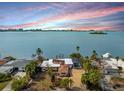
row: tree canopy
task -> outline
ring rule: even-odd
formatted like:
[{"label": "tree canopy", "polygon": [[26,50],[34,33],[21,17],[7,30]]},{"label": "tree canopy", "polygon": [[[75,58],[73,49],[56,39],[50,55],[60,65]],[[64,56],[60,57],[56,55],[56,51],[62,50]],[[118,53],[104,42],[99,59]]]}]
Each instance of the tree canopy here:
[{"label": "tree canopy", "polygon": [[26,65],[25,70],[27,75],[31,77],[35,72],[36,71],[37,63],[38,62],[32,61],[31,63]]}]

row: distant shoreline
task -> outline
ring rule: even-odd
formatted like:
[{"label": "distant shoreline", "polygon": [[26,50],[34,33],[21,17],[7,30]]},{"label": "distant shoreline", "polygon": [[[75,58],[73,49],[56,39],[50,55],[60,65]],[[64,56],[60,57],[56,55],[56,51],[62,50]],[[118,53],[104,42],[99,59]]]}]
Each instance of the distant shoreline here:
[{"label": "distant shoreline", "polygon": [[94,34],[105,35],[109,33],[104,32],[100,32],[94,31],[96,32],[90,32],[90,34]]},{"label": "distant shoreline", "polygon": [[38,31],[34,30],[36,31],[26,30],[20,31],[16,30],[16,31],[9,30],[7,31],[0,31],[1,32],[89,32],[91,34],[107,34],[107,32],[124,32],[124,31],[102,31],[97,33],[95,30],[95,32],[91,31],[87,31],[86,29],[86,31],[82,30],[83,31],[79,30],[81,31],[77,30],[46,30]]}]

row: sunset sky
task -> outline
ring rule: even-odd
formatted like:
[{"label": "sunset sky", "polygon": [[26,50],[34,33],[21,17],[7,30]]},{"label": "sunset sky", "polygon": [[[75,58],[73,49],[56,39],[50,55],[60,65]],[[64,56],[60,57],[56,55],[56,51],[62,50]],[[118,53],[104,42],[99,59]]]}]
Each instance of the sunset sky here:
[{"label": "sunset sky", "polygon": [[28,29],[65,29],[84,30],[89,30],[93,29],[94,30],[104,30],[123,31],[124,29],[124,3],[84,3],[86,2],[78,3],[74,2],[74,3],[52,3],[37,3],[2,3],[1,1],[0,6],[0,29],[17,29],[21,28]]}]

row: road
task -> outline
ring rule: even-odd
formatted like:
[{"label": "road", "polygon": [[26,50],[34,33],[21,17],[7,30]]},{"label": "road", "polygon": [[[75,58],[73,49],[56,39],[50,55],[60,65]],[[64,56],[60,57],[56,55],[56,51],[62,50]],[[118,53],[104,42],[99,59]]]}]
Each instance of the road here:
[{"label": "road", "polygon": [[12,90],[11,86],[12,82],[11,80],[7,85],[2,91],[12,91]]}]

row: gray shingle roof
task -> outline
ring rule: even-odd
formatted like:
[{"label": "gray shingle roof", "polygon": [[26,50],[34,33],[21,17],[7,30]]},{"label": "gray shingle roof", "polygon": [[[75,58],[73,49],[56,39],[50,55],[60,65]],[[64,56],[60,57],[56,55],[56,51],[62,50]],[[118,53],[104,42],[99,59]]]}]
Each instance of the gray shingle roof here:
[{"label": "gray shingle roof", "polygon": [[30,60],[20,59],[18,60],[11,61],[5,64],[4,65],[4,66],[8,66],[19,67],[25,67],[28,63],[32,62]]}]

